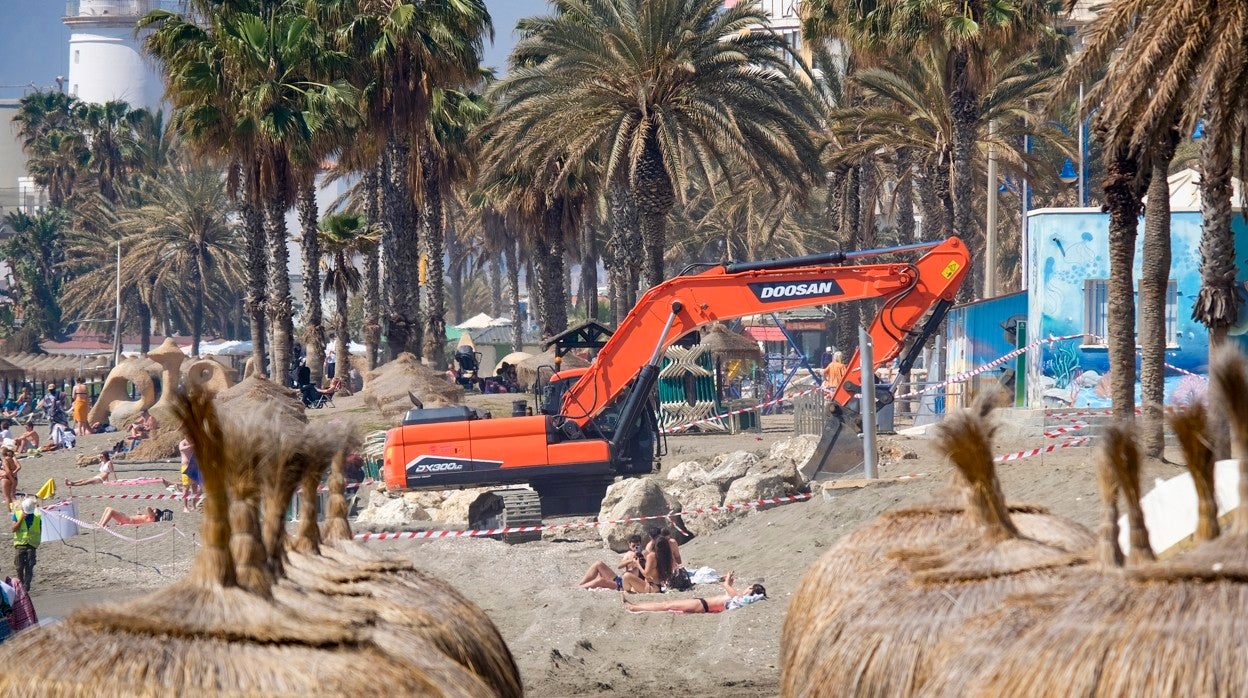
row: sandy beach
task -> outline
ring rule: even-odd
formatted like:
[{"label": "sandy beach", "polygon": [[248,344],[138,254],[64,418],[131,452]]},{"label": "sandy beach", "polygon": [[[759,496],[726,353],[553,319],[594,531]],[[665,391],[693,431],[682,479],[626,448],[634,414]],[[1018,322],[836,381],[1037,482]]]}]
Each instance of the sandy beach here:
[{"label": "sandy beach", "polygon": [[[819,492],[811,500],[752,512],[710,535],[692,540],[682,548],[686,567],[736,571],[740,583],[765,583],[771,599],[735,612],[714,615],[630,614],[614,591],[584,591],[574,586],[586,568],[597,559],[613,565],[618,555],[582,534],[512,546],[490,539],[370,542],[372,546],[410,557],[417,565],[445,579],[486,610],[502,632],[518,662],[529,696],[569,696],[591,694],[722,696],[774,695],[778,690],[778,641],[792,591],[807,567],[847,530],[884,510],[921,499],[945,488],[951,477],[951,466],[931,456],[927,438],[895,436],[880,439],[884,452],[915,454],[913,458],[883,459],[881,477],[920,474],[916,479],[830,493]],[[188,570],[200,516],[183,513],[180,500],[151,504],[175,511],[173,522],[114,528],[123,535],[142,538],[165,533],[157,541],[133,543],[99,531],[87,531],[67,541],[46,543],[40,548],[32,597],[42,618],[55,618],[84,603],[125,598],[162,587]],[[1091,528],[1098,518],[1091,448],[1079,447],[1005,464],[998,470],[1009,500],[1044,505]],[[766,451],[773,442],[792,437],[790,416],[766,417],[762,434],[682,435],[670,438],[665,466],[735,450]],[[74,450],[24,459],[19,488],[34,491],[48,478],[85,477],[96,469],[74,465],[79,456],[97,452],[117,441],[117,434],[85,435]],[[134,486],[95,485],[73,489],[81,520],[96,521],[107,505],[131,514],[148,502],[91,498],[98,495],[169,494],[158,484]],[[137,464],[117,461],[118,478],[177,477],[177,462]],[[379,426],[355,398],[340,398],[336,408],[310,412],[312,420],[352,414],[366,426]],[[1147,490],[1154,478],[1178,475],[1180,466],[1150,460],[1141,476]],[[0,535],[0,574],[13,574],[8,526]],[[500,396],[474,396],[471,400],[505,414]],[[998,453],[1047,444],[1041,436],[1031,443],[998,443]],[[699,586],[685,596],[720,594],[718,587]],[[69,489],[58,483],[58,498]]]}]

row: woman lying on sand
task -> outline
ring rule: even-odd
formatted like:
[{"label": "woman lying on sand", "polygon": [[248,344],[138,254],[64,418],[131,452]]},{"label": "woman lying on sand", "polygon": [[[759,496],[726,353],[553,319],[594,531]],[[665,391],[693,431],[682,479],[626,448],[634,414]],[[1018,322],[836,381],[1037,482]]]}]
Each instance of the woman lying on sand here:
[{"label": "woman lying on sand", "polygon": [[97,525],[105,528],[111,521],[123,525],[135,525],[151,523],[164,520],[172,520],[173,516],[172,510],[160,510],[150,507],[146,507],[134,516],[130,516],[110,507],[105,510]]},{"label": "woman lying on sand", "polygon": [[101,484],[111,478],[115,473],[111,455],[107,450],[101,453],[101,462],[99,468],[99,474],[88,478],[72,481],[67,478],[64,483],[70,487],[81,486],[93,484]]},{"label": "woman lying on sand", "polygon": [[766,599],[766,589],[760,584],[753,584],[746,594],[739,594],[732,586],[735,573],[729,572],[723,583],[725,594],[711,597],[683,599],[671,601],[648,602],[638,603],[629,602],[621,591],[621,597],[626,608],[632,612],[718,613],[729,610],[734,610],[758,601]]}]

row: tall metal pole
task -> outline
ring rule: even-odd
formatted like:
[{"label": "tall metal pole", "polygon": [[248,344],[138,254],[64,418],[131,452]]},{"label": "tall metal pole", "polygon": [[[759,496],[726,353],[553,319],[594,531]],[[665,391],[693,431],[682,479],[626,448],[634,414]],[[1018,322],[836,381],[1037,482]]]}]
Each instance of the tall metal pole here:
[{"label": "tall metal pole", "polygon": [[876,464],[876,410],[873,347],[870,335],[865,327],[860,326],[859,331],[861,382],[860,405],[862,420],[862,432],[864,455],[864,477],[869,480],[878,478]]},{"label": "tall metal pole", "polygon": [[115,302],[114,341],[113,364],[114,368],[119,364],[122,350],[121,335],[121,243],[119,238],[117,242],[116,253],[116,269]]},{"label": "tall metal pole", "polygon": [[1082,81],[1079,86],[1078,103],[1077,109],[1078,127],[1079,166],[1078,175],[1078,207],[1086,207],[1085,174],[1086,163],[1085,120],[1083,113],[1084,89]]},{"label": "tall metal pole", "polygon": [[989,133],[990,143],[988,152],[987,175],[987,188],[986,241],[984,271],[983,298],[992,298],[997,295],[996,284],[996,267],[998,240],[998,176],[997,157],[992,143],[997,131],[997,123],[995,119],[989,121]]}]

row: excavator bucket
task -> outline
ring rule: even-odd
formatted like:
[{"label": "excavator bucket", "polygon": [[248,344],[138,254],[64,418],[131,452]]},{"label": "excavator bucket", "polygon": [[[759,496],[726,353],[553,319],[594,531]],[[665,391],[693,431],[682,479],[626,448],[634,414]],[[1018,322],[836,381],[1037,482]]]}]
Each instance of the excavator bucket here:
[{"label": "excavator bucket", "polygon": [[[860,398],[854,396],[845,407],[834,401],[829,400],[825,410],[823,434],[812,456],[800,470],[807,480],[836,478],[861,470],[864,465],[862,437],[862,419],[859,410]],[[876,412],[892,402],[892,393],[882,386],[876,386]]]}]

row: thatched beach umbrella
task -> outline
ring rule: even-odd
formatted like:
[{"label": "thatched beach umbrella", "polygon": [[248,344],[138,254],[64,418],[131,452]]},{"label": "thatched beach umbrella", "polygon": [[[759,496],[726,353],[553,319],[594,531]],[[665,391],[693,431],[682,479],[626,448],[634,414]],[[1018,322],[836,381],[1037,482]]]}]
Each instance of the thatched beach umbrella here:
[{"label": "thatched beach umbrella", "polygon": [[589,362],[582,358],[572,353],[565,354],[557,364],[556,359],[556,352],[552,349],[524,360],[516,366],[518,383],[526,390],[532,390],[539,379],[547,380],[554,371],[575,368],[581,368],[589,366]]},{"label": "thatched beach umbrella", "polygon": [[[946,418],[940,429],[937,445],[954,463],[965,482],[966,514],[974,528],[952,528],[925,547],[895,548],[882,563],[887,571],[864,584],[852,581],[847,589],[837,577],[824,577],[822,593],[805,581],[791,605],[782,642],[782,693],[787,696],[821,695],[827,692],[849,695],[916,695],[933,676],[933,650],[940,638],[976,614],[998,607],[1009,594],[1042,592],[1082,563],[1083,557],[1021,535],[1010,514],[994,472],[989,429],[984,420],[988,411],[981,402],[976,412],[965,411]],[[831,612],[825,612],[826,600],[838,595],[843,597]],[[789,626],[794,618],[805,618],[800,634]]]},{"label": "thatched beach umbrella", "polygon": [[749,360],[759,360],[761,352],[756,341],[752,340],[741,334],[732,332],[720,323],[714,323],[702,335],[699,345],[705,350],[713,354],[716,358],[724,360],[740,359]]},{"label": "thatched beach umbrella", "polygon": [[274,598],[273,591],[284,579],[267,565],[254,493],[244,482],[248,474],[264,476],[264,468],[290,468],[289,464],[258,455],[257,445],[278,436],[263,423],[219,419],[207,397],[187,401],[184,425],[196,447],[206,490],[203,545],[190,576],[169,588],[128,603],[90,607],[74,612],[61,623],[23,633],[0,647],[0,690],[9,695],[131,695],[227,693],[233,695],[342,695],[359,692],[360,675],[396,694],[458,696],[487,695],[483,682],[456,668],[460,665],[438,652],[435,643],[413,641],[409,648],[422,656],[412,659],[381,651],[369,638],[369,628],[340,609]]}]

